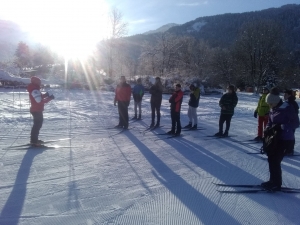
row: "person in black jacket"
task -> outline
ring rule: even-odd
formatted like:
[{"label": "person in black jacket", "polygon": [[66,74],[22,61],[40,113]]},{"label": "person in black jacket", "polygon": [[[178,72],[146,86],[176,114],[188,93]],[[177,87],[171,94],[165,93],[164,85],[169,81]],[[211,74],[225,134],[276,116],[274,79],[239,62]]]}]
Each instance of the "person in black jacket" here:
[{"label": "person in black jacket", "polygon": [[[293,109],[294,109],[296,114],[299,115],[299,106],[297,102],[295,101],[296,99],[295,94],[293,90],[285,90],[284,95],[284,100],[290,104],[288,105],[292,105]],[[294,153],[295,139],[290,141],[289,140],[288,146],[286,150],[285,155],[293,155]],[[295,133],[295,128],[294,131],[293,129],[294,133]]]},{"label": "person in black jacket", "polygon": [[[236,106],[238,102],[238,98],[236,94],[234,85],[229,85],[227,88],[227,92],[222,96],[219,102],[219,106],[221,107],[221,112],[219,120],[219,132],[214,135],[216,136],[220,136],[227,137],[228,135],[229,130],[231,121],[231,119],[234,113],[234,109]],[[226,128],[224,134],[223,131],[223,125],[226,120]]]},{"label": "person in black jacket", "polygon": [[[197,117],[197,109],[199,105],[200,95],[200,90],[195,84],[191,84],[190,87],[190,92],[191,90],[190,97],[188,104],[189,106],[188,110],[189,124],[183,128],[193,129],[197,129],[198,118]],[[194,125],[193,123],[194,121]]]},{"label": "person in black jacket", "polygon": [[159,77],[156,77],[155,80],[155,84],[150,88],[149,93],[151,94],[150,105],[151,103],[152,121],[149,127],[154,127],[155,121],[155,112],[156,110],[157,117],[157,121],[155,126],[158,127],[160,126],[160,109],[162,101],[162,98],[163,86]]}]

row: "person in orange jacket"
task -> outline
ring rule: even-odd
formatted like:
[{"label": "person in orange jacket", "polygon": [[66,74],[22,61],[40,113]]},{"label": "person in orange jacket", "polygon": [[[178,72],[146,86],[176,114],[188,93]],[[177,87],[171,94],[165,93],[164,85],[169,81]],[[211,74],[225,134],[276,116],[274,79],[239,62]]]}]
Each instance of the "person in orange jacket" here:
[{"label": "person in orange jacket", "polygon": [[169,100],[169,103],[171,103],[170,107],[171,109],[171,113],[172,127],[170,131],[166,133],[171,134],[177,136],[179,136],[181,132],[181,128],[180,115],[181,106],[183,98],[183,93],[181,89],[181,85],[180,84],[176,84],[175,89],[175,91],[172,95]]},{"label": "person in orange jacket", "polygon": [[131,95],[131,86],[127,83],[126,82],[125,76],[121,76],[120,81],[120,82],[117,86],[115,92],[114,105],[118,104],[119,120],[119,124],[115,127],[126,129],[128,129],[129,122],[128,111],[128,107],[130,103]]},{"label": "person in orange jacket", "polygon": [[42,94],[40,90],[41,88],[41,81],[38,77],[34,76],[32,77],[31,78],[31,83],[27,86],[27,90],[29,94],[30,104],[31,102],[30,113],[32,114],[33,118],[33,126],[31,130],[31,133],[30,142],[32,146],[39,146],[44,142],[38,139],[40,129],[41,129],[43,122],[43,118],[44,104],[54,99],[54,95],[49,95],[49,93]]}]

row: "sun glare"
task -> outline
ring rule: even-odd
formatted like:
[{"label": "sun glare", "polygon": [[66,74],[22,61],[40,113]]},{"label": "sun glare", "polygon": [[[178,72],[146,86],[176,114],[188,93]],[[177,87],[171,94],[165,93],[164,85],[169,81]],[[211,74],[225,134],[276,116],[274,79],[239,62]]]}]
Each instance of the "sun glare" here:
[{"label": "sun glare", "polygon": [[16,21],[24,30],[29,32],[34,39],[50,47],[55,51],[67,58],[83,58],[93,51],[96,43],[104,38],[108,37],[108,26],[107,17],[109,9],[104,0],[19,0],[4,0],[4,5],[2,2],[2,11],[6,11],[4,17],[8,20]]}]

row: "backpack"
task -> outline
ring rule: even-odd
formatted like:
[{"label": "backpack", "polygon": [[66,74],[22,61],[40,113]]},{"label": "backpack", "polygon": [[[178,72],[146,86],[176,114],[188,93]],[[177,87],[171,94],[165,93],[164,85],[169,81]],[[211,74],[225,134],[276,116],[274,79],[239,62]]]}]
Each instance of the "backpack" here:
[{"label": "backpack", "polygon": [[261,154],[262,154],[266,153],[268,156],[273,154],[277,151],[278,141],[279,143],[280,132],[281,130],[280,125],[276,124],[271,127],[267,128],[266,128],[264,132],[263,145],[261,148]]}]

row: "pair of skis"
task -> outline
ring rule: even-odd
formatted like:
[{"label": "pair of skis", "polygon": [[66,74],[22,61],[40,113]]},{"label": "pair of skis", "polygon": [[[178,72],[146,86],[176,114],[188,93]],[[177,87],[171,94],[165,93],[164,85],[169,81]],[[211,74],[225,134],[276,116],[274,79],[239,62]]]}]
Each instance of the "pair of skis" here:
[{"label": "pair of skis", "polygon": [[[246,188],[248,189],[238,190],[217,190],[218,192],[223,193],[237,193],[235,194],[242,193],[274,193],[274,191],[269,191],[271,190],[266,189],[260,185],[246,185],[232,184],[228,184],[212,183],[215,185],[219,187],[238,188]],[[281,188],[280,192],[289,193],[300,193],[300,189],[296,188],[282,187]]]},{"label": "pair of skis", "polygon": [[108,136],[110,138],[117,135],[129,130],[134,128],[135,127],[130,127],[126,129],[124,128],[120,128],[116,127],[113,129],[117,129],[120,130],[116,133],[112,134]]},{"label": "pair of skis", "polygon": [[46,145],[48,144],[61,141],[69,140],[72,138],[64,138],[60,139],[50,140],[44,141],[40,144],[42,145],[36,146],[32,146],[30,143],[26,144],[18,145],[14,146],[10,146],[6,148],[3,149],[5,150],[22,150],[37,149],[35,150],[42,149],[49,149],[66,148],[72,148],[71,146],[67,146],[53,145]]},{"label": "pair of skis", "polygon": [[129,120],[129,124],[136,122],[142,121],[144,119],[140,118],[142,119],[135,119],[133,118]]},{"label": "pair of skis", "polygon": [[145,133],[153,131],[158,128],[160,128],[164,126],[162,125],[163,126],[158,126],[148,127],[144,130],[139,133],[143,133],[141,134],[145,135]]},{"label": "pair of skis", "polygon": [[208,135],[203,137],[207,138],[203,140],[209,140],[220,139],[224,139],[228,138],[237,137],[237,135],[234,135],[222,136]]},{"label": "pair of skis", "polygon": [[189,128],[191,129],[184,128],[180,131],[194,131],[205,130],[205,128],[200,128],[200,127],[196,129]]},{"label": "pair of skis", "polygon": [[164,138],[158,138],[153,141],[156,141],[163,140],[175,138],[180,138],[186,135],[179,134],[181,135],[178,135],[166,133],[157,133],[159,134],[155,134],[159,136],[163,135],[166,136],[164,135],[168,136]]},{"label": "pair of skis", "polygon": [[[185,136],[181,134],[179,135],[172,134],[166,133],[159,133],[155,135],[169,135],[169,136],[165,138],[160,138],[153,141],[156,141],[161,140],[175,138],[181,137]],[[189,129],[184,128],[180,131],[193,131],[204,130],[205,128]]]}]

